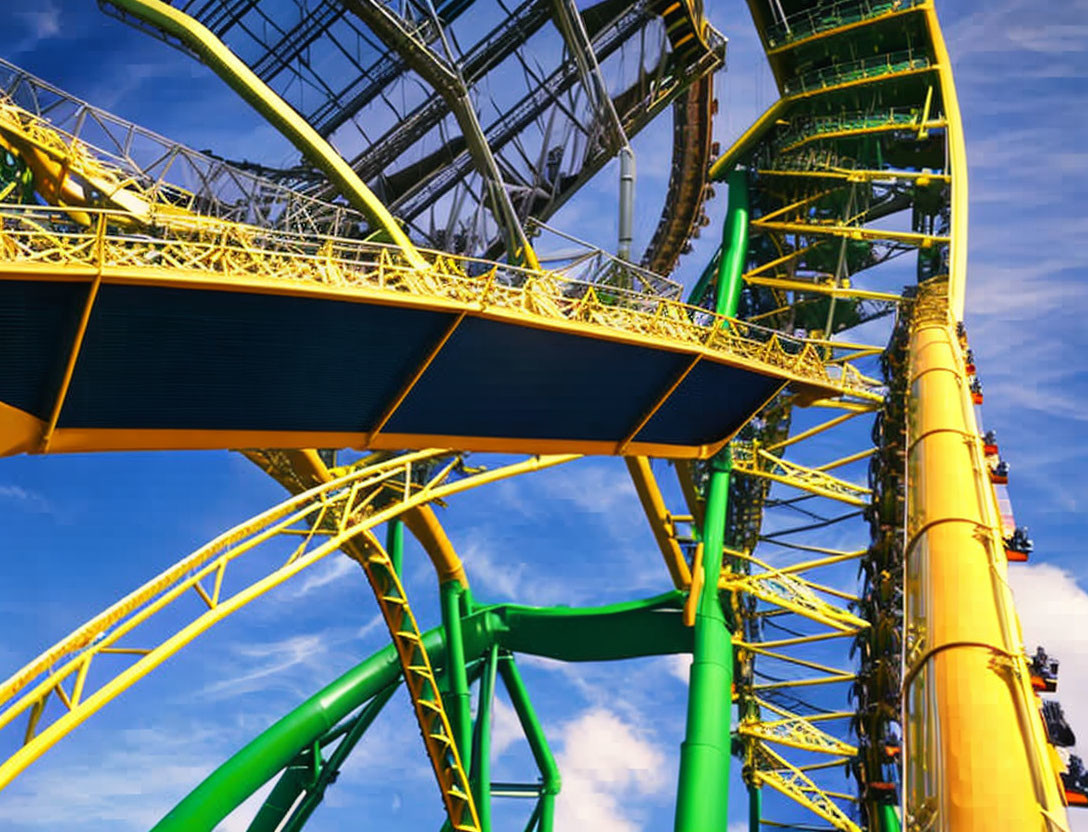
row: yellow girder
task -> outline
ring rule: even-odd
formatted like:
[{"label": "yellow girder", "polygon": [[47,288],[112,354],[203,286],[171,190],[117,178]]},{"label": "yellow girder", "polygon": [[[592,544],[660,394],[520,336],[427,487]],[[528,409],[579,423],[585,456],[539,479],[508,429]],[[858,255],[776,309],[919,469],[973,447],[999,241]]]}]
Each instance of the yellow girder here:
[{"label": "yellow girder", "polygon": [[750,443],[737,441],[731,443],[735,471],[781,483],[813,494],[856,506],[866,506],[872,491],[866,487],[857,485],[833,476],[818,468],[809,468],[778,457]]},{"label": "yellow girder", "polygon": [[846,224],[830,223],[787,222],[755,220],[751,222],[752,229],[807,235],[825,235],[833,237],[861,240],[898,242],[925,248],[935,244],[949,242],[948,237],[909,232],[904,232]]},{"label": "yellow girder", "polygon": [[846,32],[869,26],[876,22],[899,15],[904,15],[919,11],[924,7],[932,7],[932,0],[913,0],[909,3],[889,6],[887,10],[861,19],[825,29],[804,37],[798,38],[776,46],[767,45],[766,53],[774,64],[773,57],[786,51],[824,39],[835,37]]},{"label": "yellow girder", "polygon": [[861,832],[861,830],[832,799],[831,795],[820,788],[805,773],[762,742],[757,742],[752,776],[757,782],[768,786],[805,807],[843,832]]},{"label": "yellow girder", "polygon": [[[422,636],[402,584],[388,555],[372,532],[368,528],[360,535],[365,544],[362,553],[353,558],[363,567],[381,611],[396,650],[427,752],[440,789],[451,826],[458,832],[479,832],[481,827],[468,779],[439,690],[431,663],[423,642]],[[349,512],[352,505],[348,503],[342,507]]]},{"label": "yellow girder", "polygon": [[761,567],[764,571],[752,574],[728,572],[723,574],[719,582],[719,588],[733,592],[747,592],[763,601],[839,631],[852,633],[869,626],[865,620],[820,598],[817,594],[817,588],[826,589],[803,578],[771,567],[757,558],[746,556],[752,563]]},{"label": "yellow girder", "polygon": [[918,120],[910,122],[902,122],[891,120],[883,124],[863,127],[849,128],[812,133],[780,148],[780,152],[784,153],[796,150],[812,142],[859,136],[869,135],[886,132],[912,129],[922,134],[932,130],[945,129],[948,125],[947,120],[943,119]]},{"label": "yellow girder", "polygon": [[952,182],[952,176],[927,170],[919,171],[893,170],[842,169],[830,168],[823,170],[785,170],[760,168],[757,172],[761,176],[822,179],[835,179],[848,183],[863,183],[905,181],[923,185],[931,181]]},{"label": "yellow girder", "polygon": [[[472,472],[460,479],[451,479],[459,458],[449,458],[446,464],[432,471],[432,463],[450,455],[448,451],[430,449],[376,462],[309,489],[222,534],[101,613],[0,684],[0,731],[22,714],[30,713],[23,746],[0,765],[0,790],[73,729],[218,622],[375,527],[411,509],[495,481],[576,459],[575,454],[534,457],[495,469]],[[270,553],[272,561],[261,577],[228,595],[224,590],[225,575],[234,561],[257,550]],[[119,669],[96,661],[96,674],[87,677],[91,663],[99,656],[118,652],[140,656],[136,662]],[[47,701],[55,692],[65,707],[45,728],[41,727]],[[192,591],[206,607],[199,615],[172,605]],[[139,646],[118,642],[131,633],[144,634],[141,626],[153,618],[157,625]],[[184,622],[180,627],[155,617],[170,607]],[[292,541],[286,563],[282,558],[283,548],[265,544]],[[98,685],[93,691],[87,687],[88,677]],[[210,592],[204,582],[213,582]],[[170,635],[161,635],[164,625]],[[62,686],[71,683],[71,693]]]},{"label": "yellow girder", "polygon": [[645,457],[627,457],[625,461],[640,501],[664,561],[676,588],[683,589],[691,586],[692,574],[679,545],[675,518],[667,509],[655,476],[650,465],[650,460]]},{"label": "yellow girder", "polygon": [[[4,226],[0,233],[0,277],[99,281],[112,284],[213,287],[291,295],[365,299],[407,306],[422,306],[623,340],[742,364],[833,393],[869,398],[879,396],[857,370],[831,375],[815,346],[787,344],[780,336],[720,315],[701,323],[707,311],[662,296],[625,292],[618,298],[602,299],[592,285],[567,278],[557,272],[541,272],[434,252],[423,252],[427,267],[419,269],[403,260],[395,248],[356,240],[307,237],[232,223],[202,225],[186,233],[131,236],[114,232],[111,223],[128,217],[114,212],[83,211],[95,218],[93,230],[61,233],[44,227],[51,217],[64,216],[63,209],[15,206],[3,210]],[[478,278],[469,275],[482,264],[489,270]]]},{"label": "yellow girder", "polygon": [[[754,696],[754,701],[762,709],[767,710],[781,718],[768,720],[753,716],[741,720],[738,731],[742,736],[786,746],[801,750],[847,757],[856,755],[857,748],[816,727],[811,717],[804,717]],[[850,711],[831,715],[835,718],[849,717]]]},{"label": "yellow girder", "polygon": [[744,280],[750,285],[766,286],[784,290],[850,298],[881,300],[896,302],[902,300],[899,294],[862,289],[852,286],[843,286],[833,282],[820,282],[796,280],[788,277],[766,276],[751,276],[745,275]]}]

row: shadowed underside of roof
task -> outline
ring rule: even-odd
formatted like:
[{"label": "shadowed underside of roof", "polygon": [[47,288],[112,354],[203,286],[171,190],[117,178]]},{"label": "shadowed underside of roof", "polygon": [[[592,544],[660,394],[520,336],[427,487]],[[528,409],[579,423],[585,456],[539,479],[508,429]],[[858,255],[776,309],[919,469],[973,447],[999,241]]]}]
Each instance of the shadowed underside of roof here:
[{"label": "shadowed underside of roof", "polygon": [[[733,434],[787,379],[727,362],[703,352],[508,321],[455,309],[219,289],[101,283],[77,349],[73,351],[92,284],[90,280],[0,279],[0,448],[3,452],[275,446],[409,447],[434,444],[473,450],[546,452],[647,453],[684,457],[707,455]],[[40,437],[62,398],[47,449]],[[70,361],[78,351],[66,390],[61,390]]]}]

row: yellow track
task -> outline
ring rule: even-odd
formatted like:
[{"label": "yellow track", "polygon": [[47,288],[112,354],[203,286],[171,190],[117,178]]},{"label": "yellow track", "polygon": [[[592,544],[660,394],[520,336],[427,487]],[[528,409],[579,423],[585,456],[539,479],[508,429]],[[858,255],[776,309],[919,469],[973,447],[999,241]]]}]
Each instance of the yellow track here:
[{"label": "yellow track", "polygon": [[[427,504],[482,485],[577,459],[572,455],[531,458],[495,469],[476,471],[460,479],[450,479],[459,460],[448,451],[424,450],[361,466],[299,494],[224,533],[125,597],[46,651],[0,685],[0,732],[26,713],[22,747],[0,765],[0,789],[76,727],[214,625],[340,548],[363,539],[374,584],[388,622],[397,627],[398,654],[412,665],[408,672],[412,697],[426,700],[416,707],[441,788],[450,801],[452,819],[473,811],[457,794],[460,789],[459,760],[442,738],[450,735],[425,657],[410,645],[415,625],[401,587],[390,579],[367,533],[382,523]],[[272,559],[261,577],[229,593],[228,569],[236,559],[255,554]],[[170,634],[140,641],[143,625],[154,618],[150,633],[162,627]],[[191,598],[193,593],[203,606],[197,615],[177,602]],[[137,656],[136,662],[122,667],[120,656]],[[168,611],[180,618],[176,621],[159,615]],[[432,471],[433,463],[445,459],[447,463]],[[47,708],[54,693],[60,704]],[[95,659],[96,674],[87,676]]]},{"label": "yellow track", "polygon": [[967,832],[992,829],[997,817],[1005,829],[1067,830],[1057,776],[1053,769],[1009,588],[1000,515],[983,452],[945,281],[936,281],[923,286],[913,314],[910,347],[910,383],[915,406],[910,408],[908,469],[910,473],[907,522],[904,704],[905,714],[905,800],[918,826]]}]

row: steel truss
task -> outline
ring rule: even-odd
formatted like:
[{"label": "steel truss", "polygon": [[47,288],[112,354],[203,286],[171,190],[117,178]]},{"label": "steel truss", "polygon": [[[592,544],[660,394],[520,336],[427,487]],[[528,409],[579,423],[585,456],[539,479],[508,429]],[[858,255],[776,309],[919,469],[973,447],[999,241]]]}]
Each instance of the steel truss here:
[{"label": "steel truss", "polygon": [[[254,450],[247,454],[293,496],[219,537],[87,623],[0,685],[0,730],[22,724],[23,746],[0,767],[0,789],[71,730],[207,629],[339,548],[362,565],[390,631],[391,645],[356,669],[367,684],[337,682],[317,695],[337,719],[271,756],[267,731],[187,797],[156,829],[214,828],[203,797],[228,793],[236,806],[271,775],[281,776],[251,829],[299,829],[400,678],[404,679],[452,829],[490,831],[490,798],[510,794],[538,799],[527,828],[551,832],[559,774],[501,633],[516,633],[518,616],[579,623],[595,634],[584,645],[565,628],[550,650],[584,660],[694,651],[690,726],[725,752],[716,762],[682,757],[677,832],[721,826],[730,750],[742,760],[751,828],[811,828],[812,816],[842,832],[922,830],[953,817],[940,767],[935,667],[979,650],[1015,700],[1017,723],[1028,771],[1016,800],[1046,829],[1066,829],[1003,575],[1002,527],[966,385],[965,338],[952,334],[963,310],[966,206],[963,141],[949,63],[931,2],[749,2],[782,97],[710,170],[711,179],[728,179],[730,204],[722,245],[685,306],[673,283],[592,250],[551,273],[521,266],[544,222],[635,133],[672,102],[677,108],[670,201],[644,264],[667,271],[700,224],[713,101],[709,75],[723,60],[724,44],[693,3],[602,3],[580,10],[563,0],[383,4],[373,0],[187,0],[176,4],[228,42],[254,72],[350,157],[353,168],[431,250],[411,264],[397,248],[359,238],[373,230],[309,164],[258,176],[143,131],[4,65],[6,96],[0,104],[0,142],[23,155],[41,153],[35,188],[58,207],[4,206],[3,244],[14,269],[64,266],[103,277],[156,260],[163,273],[210,272],[442,299],[476,310],[497,304],[529,325],[570,321],[733,355],[788,371],[797,389],[779,393],[713,460],[676,464],[683,504],[670,506],[649,459],[628,456],[628,468],[675,590],[653,599],[596,610],[534,610],[474,606],[460,562],[429,505],[454,493],[577,458],[573,455],[528,458],[491,471],[469,467],[448,449],[377,454],[338,468],[333,452]],[[952,517],[983,551],[1001,636],[984,642],[938,641],[921,576],[941,566],[929,551],[930,532],[906,464],[948,433],[966,456],[978,515]],[[491,783],[487,724],[497,678],[510,695],[542,776],[539,784]],[[399,576],[403,522],[435,563],[442,593],[443,626],[420,633]],[[934,415],[912,399],[911,384],[930,370],[919,344],[936,346],[955,407]],[[260,579],[234,587],[230,564],[272,554]],[[171,622],[164,638],[130,641],[152,619]],[[8,201],[30,201],[26,178],[7,184]],[[478,680],[481,702],[473,725],[468,686]],[[950,412],[962,421],[919,431]],[[119,0],[102,6],[135,23]],[[485,33],[479,13],[499,22]],[[388,523],[385,547],[373,532]],[[385,675],[373,669],[395,655]]]},{"label": "steel truss", "polygon": [[[513,241],[525,241],[528,220],[547,220],[633,136],[674,101],[685,138],[676,150],[702,170],[709,154],[710,74],[723,63],[725,40],[702,20],[701,11],[683,4],[670,7],[668,24],[660,17],[666,5],[600,3],[578,12],[566,1],[529,0],[513,8],[500,1],[383,4],[377,0],[296,0],[275,6],[190,0],[175,4],[220,37],[322,134],[347,151],[352,166],[424,245],[454,253],[494,258]],[[698,227],[705,181],[686,173],[673,178],[672,197],[683,186],[684,222],[654,240],[643,263],[665,273]],[[277,174],[280,180],[329,200],[336,196],[319,173],[295,169]],[[102,0],[106,11],[141,26],[121,5]],[[497,21],[481,35],[480,19]]]}]

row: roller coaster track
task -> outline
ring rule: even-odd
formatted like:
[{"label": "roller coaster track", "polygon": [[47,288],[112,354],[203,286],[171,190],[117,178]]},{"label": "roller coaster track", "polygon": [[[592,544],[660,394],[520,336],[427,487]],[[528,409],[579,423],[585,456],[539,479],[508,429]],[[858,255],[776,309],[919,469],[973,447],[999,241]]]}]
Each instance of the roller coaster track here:
[{"label": "roller coaster track", "polygon": [[[994,816],[1016,829],[1067,830],[1057,758],[1046,734],[1006,580],[1009,527],[982,440],[963,319],[966,273],[966,158],[951,67],[931,0],[748,0],[781,97],[712,164],[713,81],[725,48],[696,3],[601,3],[585,8],[527,0],[482,34],[461,25],[469,2],[177,0],[169,27],[147,12],[158,0],[102,0],[106,10],[206,60],[221,38],[238,48],[247,100],[307,123],[303,162],[288,170],[249,170],[179,146],[3,64],[0,149],[7,152],[0,190],[0,301],[22,313],[37,293],[79,288],[50,356],[27,362],[48,380],[32,397],[0,373],[0,454],[141,448],[254,447],[245,454],[291,494],[285,501],[224,533],[103,612],[0,684],[0,731],[21,733],[20,749],[0,765],[0,790],[68,733],[211,627],[339,549],[362,566],[389,631],[391,644],[290,713],[216,770],[156,826],[156,832],[210,830],[270,778],[280,776],[249,829],[300,829],[398,682],[404,680],[451,829],[490,831],[492,796],[534,797],[527,830],[552,831],[560,776],[513,660],[517,651],[577,662],[690,652],[694,658],[677,802],[676,832],[726,828],[730,754],[742,759],[750,828],[826,828],[857,832],[991,829]],[[298,429],[285,423],[195,426],[89,418],[87,371],[121,288],[150,304],[155,297],[267,298],[442,316],[362,420]],[[456,493],[574,460],[584,452],[622,455],[675,590],[655,598],[596,609],[538,609],[473,602],[464,568],[431,506]],[[438,377],[468,364],[459,339],[476,327],[554,338],[532,354],[542,359],[567,337],[581,355],[600,344],[643,350],[628,382],[664,355],[672,361],[639,399],[606,402],[623,416],[619,429],[519,433],[509,413],[495,426],[487,408],[437,415],[472,429],[402,428],[404,415]],[[596,251],[558,269],[540,269],[529,237],[634,134],[672,104],[673,156],[665,208],[641,268]],[[540,772],[540,784],[491,783],[488,716],[498,679],[505,685]],[[724,181],[730,198],[722,244],[685,304],[668,275],[704,221],[702,202]],[[419,538],[439,577],[443,625],[421,633],[399,575],[403,527]],[[550,72],[532,60],[526,41],[547,31],[564,53]],[[468,450],[533,454],[489,469],[468,466]],[[341,177],[322,140],[363,146]],[[600,67],[633,54],[640,72],[606,84]],[[650,455],[673,459],[680,488],[661,488]],[[659,428],[663,418],[715,424],[676,438]],[[514,66],[523,81],[497,99],[489,80]],[[533,406],[572,395],[540,376]],[[354,447],[368,453],[350,465],[315,447]],[[434,94],[394,99],[421,76]],[[480,703],[473,721],[469,686],[479,681]],[[324,68],[331,53],[345,59],[339,74]],[[706,379],[709,366],[736,374]]]}]

